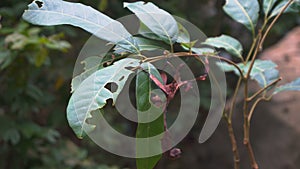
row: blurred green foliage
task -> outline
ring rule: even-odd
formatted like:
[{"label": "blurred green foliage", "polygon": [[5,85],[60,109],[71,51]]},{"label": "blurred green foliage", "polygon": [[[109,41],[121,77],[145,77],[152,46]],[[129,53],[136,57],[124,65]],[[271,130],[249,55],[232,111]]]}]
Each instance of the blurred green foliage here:
[{"label": "blurred green foliage", "polygon": [[[65,114],[65,109],[69,96],[73,67],[77,54],[88,35],[82,31],[68,26],[50,27],[36,27],[22,21],[21,15],[31,0],[1,0],[0,9],[0,112],[0,168],[7,169],[54,169],[58,168],[71,169],[85,168],[98,169],[115,169],[119,167],[110,167],[101,164],[118,165],[122,167],[134,166],[134,160],[123,161],[102,151],[94,144],[88,141],[78,141],[68,126]],[[241,25],[235,23],[226,16],[222,10],[223,1],[213,0],[166,0],[153,0],[154,3],[173,14],[185,18],[195,24],[208,35],[213,36],[225,33],[240,37],[245,45],[249,40],[249,34],[243,34]],[[90,5],[115,19],[130,13],[122,8],[122,1],[118,0],[72,0],[76,2],[80,2]],[[292,27],[299,25],[300,21],[297,14],[289,14],[280,19],[285,22],[279,22],[274,28],[267,44],[273,44]],[[112,123],[120,124],[113,116]]]}]

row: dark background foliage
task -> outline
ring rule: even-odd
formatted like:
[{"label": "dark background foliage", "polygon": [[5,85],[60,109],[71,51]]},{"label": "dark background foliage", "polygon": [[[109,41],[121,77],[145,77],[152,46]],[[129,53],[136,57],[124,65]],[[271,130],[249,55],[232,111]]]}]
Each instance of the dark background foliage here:
[{"label": "dark background foliage", "polygon": [[[1,0],[0,9],[1,20],[0,41],[0,169],[46,169],[63,168],[67,169],[92,168],[106,169],[111,168],[134,168],[135,160],[118,157],[106,152],[87,139],[78,140],[73,133],[67,123],[65,111],[70,94],[70,84],[74,64],[81,48],[90,35],[81,30],[70,26],[40,27],[26,23],[20,18],[30,0]],[[216,36],[222,33],[229,34],[239,39],[247,47],[250,43],[250,34],[239,24],[230,19],[222,10],[223,1],[217,0],[153,0],[155,4],[175,15],[185,18],[196,25],[208,36]],[[196,142],[201,126],[197,125],[179,146],[184,151],[183,158],[176,162],[165,157],[159,164],[159,168],[182,168],[182,164],[188,164],[198,159],[205,167],[214,168],[210,164],[218,161],[213,161],[204,155],[200,157],[194,157],[190,145]],[[121,0],[80,0],[75,2],[81,2],[94,7],[115,19],[130,13],[124,9]],[[297,14],[287,14],[280,19],[279,23],[272,31],[265,46],[269,46],[275,43],[292,28],[298,25],[300,21]],[[118,119],[112,116],[111,122],[117,124]],[[228,154],[223,156],[231,157],[231,151],[228,147]],[[129,127],[125,124],[118,127],[125,129]],[[205,115],[200,115],[199,125],[201,121]],[[216,155],[222,159],[222,155]],[[229,139],[225,137],[219,139]]]}]

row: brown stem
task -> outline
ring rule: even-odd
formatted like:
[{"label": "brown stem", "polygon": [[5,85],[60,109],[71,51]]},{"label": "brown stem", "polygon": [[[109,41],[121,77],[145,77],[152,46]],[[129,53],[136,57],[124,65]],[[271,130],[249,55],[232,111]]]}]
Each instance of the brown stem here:
[{"label": "brown stem", "polygon": [[271,29],[279,18],[284,12],[288,7],[288,6],[292,4],[295,0],[289,0],[286,4],[286,5],[282,7],[279,13],[272,22],[267,29],[262,38],[259,44],[259,48],[261,51],[262,47],[263,43],[264,43],[265,39],[270,31]]},{"label": "brown stem", "polygon": [[248,140],[244,140],[244,144],[247,148],[251,163],[251,165],[252,169],[259,169],[257,162],[256,162],[252,147],[250,143],[250,142],[249,138]]},{"label": "brown stem", "polygon": [[234,169],[239,169],[240,167],[240,158],[237,145],[236,138],[233,130],[232,123],[227,120],[227,126],[228,130],[231,143],[232,147],[233,156],[234,164]]},{"label": "brown stem", "polygon": [[256,97],[265,91],[270,87],[274,85],[283,79],[281,77],[277,79],[263,88],[262,88],[250,97],[246,99],[248,100],[246,101],[251,101]]},{"label": "brown stem", "polygon": [[249,117],[248,110],[248,103],[249,103],[247,99],[248,97],[248,79],[245,79],[244,96],[244,105],[243,109],[244,119],[244,142],[243,142],[246,147],[248,151],[249,156],[252,168],[253,169],[258,169],[258,165],[255,158],[252,147],[250,141],[250,121],[248,121],[248,115]]}]

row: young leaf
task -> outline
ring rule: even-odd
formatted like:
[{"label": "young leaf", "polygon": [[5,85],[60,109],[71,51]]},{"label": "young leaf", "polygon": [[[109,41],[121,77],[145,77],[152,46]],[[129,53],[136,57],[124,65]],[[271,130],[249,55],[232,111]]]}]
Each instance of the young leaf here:
[{"label": "young leaf", "polygon": [[131,11],[140,19],[142,23],[148,27],[151,31],[160,37],[160,39],[168,42],[168,44],[172,44],[177,41],[178,33],[178,26],[176,20],[167,12],[159,8],[152,3],[150,2],[144,3],[146,2],[139,1],[138,2],[130,3],[124,3],[124,7],[129,9]]},{"label": "young leaf", "polygon": [[287,91],[300,91],[300,78],[297,78],[297,79],[289,83],[278,87],[274,90],[273,94],[276,94],[280,92]]},{"label": "young leaf", "polygon": [[[162,82],[162,80],[158,72],[155,67],[148,63],[140,65],[145,70],[140,70],[137,75],[136,84],[136,94],[137,102],[138,118],[140,122],[140,119],[151,118],[152,114],[157,114],[153,111],[158,111],[157,113],[161,113],[159,117],[152,121],[147,123],[143,123],[139,122],[137,128],[136,135],[137,139],[139,138],[143,138],[146,140],[141,142],[137,141],[136,151],[138,157],[143,154],[147,154],[147,153],[151,154],[151,152],[155,151],[162,152],[161,138],[157,138],[155,142],[151,141],[147,141],[148,138],[161,134],[164,130],[163,111],[163,107],[151,109],[152,111],[148,110],[154,106],[151,100],[151,93],[153,89],[151,85],[151,80],[149,76],[151,74],[155,76],[158,80]],[[143,158],[137,158],[136,162],[137,164],[137,169],[152,169],[160,159],[162,155],[160,154],[155,156]]]},{"label": "young leaf", "polygon": [[106,40],[115,44],[119,44],[119,46],[130,51],[134,53],[138,53],[138,49],[131,35],[120,22],[116,21],[92,8],[79,3],[75,3],[67,2],[60,0],[35,0],[30,4],[28,6],[28,10],[25,11],[23,15],[23,19],[33,24],[49,26],[67,24],[79,27],[89,32],[102,39]]},{"label": "young leaf", "polygon": [[225,35],[220,35],[222,36],[205,39],[207,40],[201,44],[207,45],[218,48],[223,48],[228,52],[234,56],[240,58],[242,60],[243,60],[242,53],[243,49],[242,46],[239,41],[229,36]]},{"label": "young leaf", "polygon": [[226,0],[226,3],[223,8],[226,13],[230,16],[236,21],[244,25],[251,31],[254,36],[255,33],[255,29],[256,25],[259,15],[259,8],[260,10],[259,4],[257,0]]},{"label": "young leaf", "polygon": [[[124,86],[127,79],[129,75],[133,73],[133,71],[126,69],[129,67],[135,67],[139,65],[139,60],[130,58],[126,58],[116,62],[112,65],[108,67],[99,70],[95,72],[83,81],[75,91],[71,97],[68,104],[67,109],[67,117],[69,124],[79,138],[83,138],[85,132],[89,132],[93,130],[95,126],[87,123],[86,120],[92,117],[91,112],[103,108],[106,104],[106,100],[111,99],[113,100],[113,103],[115,103],[117,97],[121,91]],[[110,83],[114,83],[118,86],[117,91],[113,92],[104,87]]]},{"label": "young leaf", "polygon": [[[275,16],[280,13],[281,9],[288,3],[288,0],[283,0],[279,2],[272,11],[270,16],[268,17],[271,18]],[[300,2],[295,1],[283,12],[286,13],[296,13],[298,12],[299,14],[300,10]]]}]

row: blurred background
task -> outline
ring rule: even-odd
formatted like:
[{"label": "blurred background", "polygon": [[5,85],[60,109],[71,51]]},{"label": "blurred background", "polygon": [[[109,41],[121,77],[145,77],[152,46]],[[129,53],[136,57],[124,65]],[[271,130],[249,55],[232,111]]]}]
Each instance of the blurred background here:
[{"label": "blurred background", "polygon": [[[87,138],[81,140],[77,139],[67,123],[65,110],[70,96],[70,83],[72,78],[74,65],[80,50],[84,44],[91,35],[77,28],[69,26],[41,27],[29,24],[22,20],[21,15],[31,0],[1,0],[0,5],[1,26],[0,31],[0,168],[7,169],[110,169],[135,168],[135,160],[116,156],[103,150]],[[254,150],[261,168],[286,169],[298,169],[300,165],[300,116],[298,100],[300,96],[294,93],[287,95],[281,95],[275,98],[274,101],[261,106],[255,115],[252,130]],[[177,146],[183,151],[181,158],[174,160],[164,156],[156,168],[161,169],[206,169],[233,168],[231,147],[225,123],[221,122],[215,134],[205,144],[198,144],[197,140],[205,117],[205,112],[208,106],[202,105],[198,121],[188,136]],[[246,52],[251,42],[250,33],[240,24],[233,21],[222,10],[225,1],[221,0],[153,0],[152,2],[174,15],[184,18],[197,26],[208,36],[217,36],[221,34],[229,34],[241,41]],[[264,47],[268,50],[259,57],[267,59],[274,59],[282,68],[280,69],[286,82],[300,75],[299,71],[300,59],[300,19],[299,14],[285,14],[271,32]],[[99,10],[114,19],[130,14],[129,10],[123,9],[123,1],[117,0],[80,0],[72,2],[80,2]],[[242,143],[242,117],[238,113],[234,118],[238,141]],[[111,117],[109,122],[124,130],[133,126],[126,123],[120,125],[118,117]],[[249,168],[248,159],[243,146],[239,144],[241,150],[242,168]],[[232,84],[236,80],[234,75],[229,75],[229,92],[233,88]],[[210,87],[203,84],[203,89]]]}]

